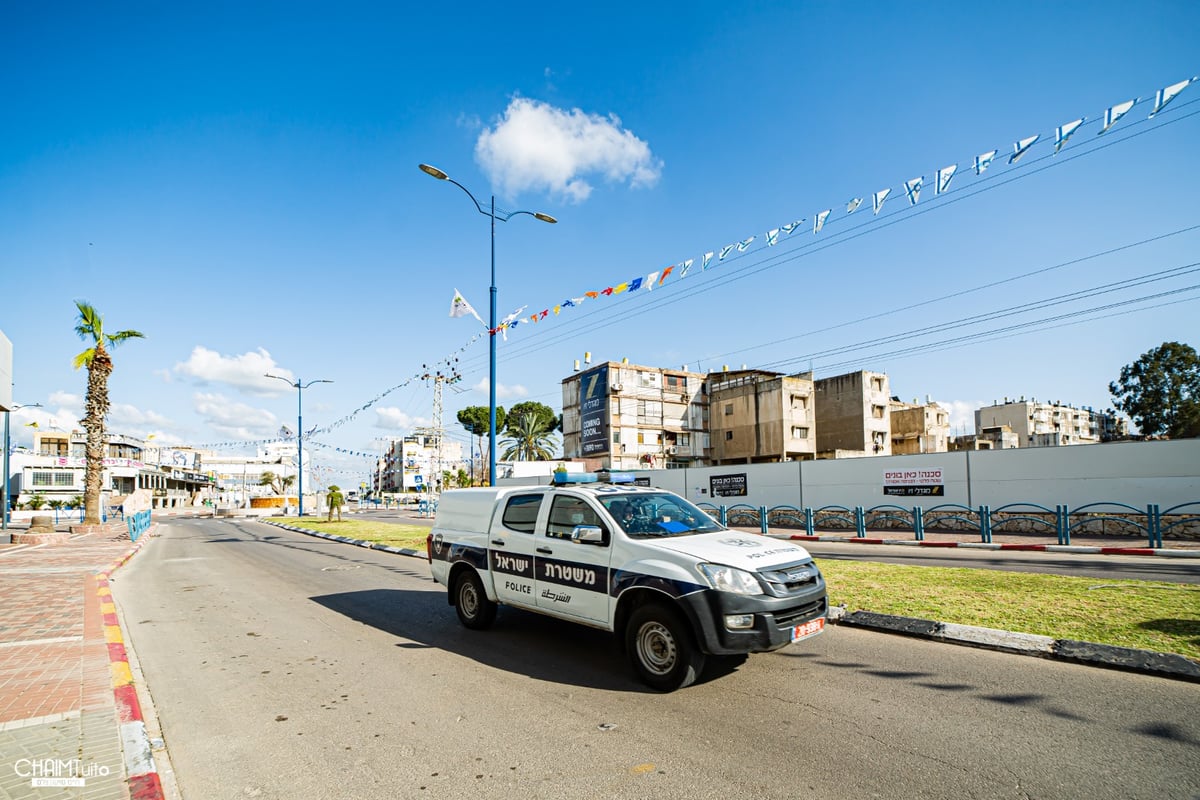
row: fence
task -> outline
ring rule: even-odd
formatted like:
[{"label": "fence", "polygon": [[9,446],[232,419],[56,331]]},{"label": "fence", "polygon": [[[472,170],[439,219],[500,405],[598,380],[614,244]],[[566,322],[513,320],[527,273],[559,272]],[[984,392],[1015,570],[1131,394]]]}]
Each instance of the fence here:
[{"label": "fence", "polygon": [[806,535],[815,536],[818,528],[853,530],[857,538],[866,538],[868,530],[911,531],[916,541],[923,541],[927,530],[963,532],[978,535],[981,543],[991,544],[995,533],[1006,532],[1054,534],[1059,545],[1070,545],[1072,534],[1115,534],[1144,538],[1149,548],[1163,548],[1164,534],[1170,532],[1174,538],[1200,540],[1200,501],[1177,504],[1164,510],[1157,504],[1147,505],[1144,509],[1121,503],[1091,503],[1072,508],[1064,503],[1049,507],[1034,503],[1011,503],[995,508],[984,505],[974,507],[958,504],[944,504],[931,507],[907,507],[891,504],[868,507],[827,505],[818,508],[781,505],[772,507],[747,505],[719,506],[703,503],[697,505],[728,527],[757,527],[764,535],[773,527],[804,530]]}]

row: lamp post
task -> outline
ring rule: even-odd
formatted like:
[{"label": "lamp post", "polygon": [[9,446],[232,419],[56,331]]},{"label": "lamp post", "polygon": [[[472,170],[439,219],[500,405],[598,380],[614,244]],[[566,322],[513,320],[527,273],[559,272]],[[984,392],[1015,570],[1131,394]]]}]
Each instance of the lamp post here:
[{"label": "lamp post", "polygon": [[0,515],[0,530],[7,530],[10,516],[10,499],[9,492],[10,470],[10,411],[28,407],[41,407],[41,404],[15,404],[11,410],[6,409],[4,413],[4,442],[3,465],[3,509]]},{"label": "lamp post", "polygon": [[298,379],[294,382],[284,377],[268,374],[264,376],[283,381],[297,390],[298,394],[298,415],[297,426],[298,448],[297,460],[298,506],[298,517],[303,517],[303,436],[302,409],[302,390],[316,383],[333,383],[329,380],[318,379],[303,383]]},{"label": "lamp post", "polygon": [[447,181],[457,186],[465,192],[475,205],[478,211],[491,219],[491,272],[489,330],[490,335],[489,362],[489,485],[495,486],[496,446],[496,360],[497,294],[495,260],[495,221],[506,222],[514,216],[525,214],[547,223],[557,223],[557,219],[545,213],[521,210],[508,212],[496,209],[494,193],[490,199],[490,206],[485,209],[467,188],[451,178],[443,170],[423,162],[418,169],[439,180]]}]

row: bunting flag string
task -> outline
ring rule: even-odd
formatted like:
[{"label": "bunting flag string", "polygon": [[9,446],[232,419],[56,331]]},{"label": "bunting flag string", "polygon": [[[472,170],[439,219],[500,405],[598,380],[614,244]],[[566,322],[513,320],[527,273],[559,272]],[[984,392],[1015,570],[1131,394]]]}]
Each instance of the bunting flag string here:
[{"label": "bunting flag string", "polygon": [[[675,283],[688,277],[695,259],[687,259],[657,271],[627,279],[600,289],[590,290],[538,312],[522,317],[527,306],[523,306],[500,322],[490,335],[501,334],[506,340],[508,329],[523,324],[544,321],[552,309],[556,316],[562,309],[577,308],[585,300],[650,290],[662,285],[673,272]],[[699,273],[721,264],[734,254],[745,254],[758,239],[760,235],[751,235],[714,250],[704,251],[699,259]],[[1159,89],[1154,95],[1154,106],[1148,118],[1152,118],[1163,111],[1177,96],[1200,78],[1193,77]],[[1077,131],[1089,122],[1087,117],[1082,116],[1053,128],[1053,156],[1063,150]],[[1106,134],[1143,99],[1136,98],[1110,106],[1103,112],[1103,123],[1097,135]],[[1013,141],[1007,165],[1015,165],[1041,143],[1049,140],[1050,136],[1039,133]],[[781,235],[790,236],[806,221],[802,219],[768,229],[761,236],[762,246],[769,248],[779,244]],[[936,170],[933,186],[935,197],[947,194],[960,166],[957,162]],[[1001,150],[994,148],[976,155],[972,162],[975,175],[980,176],[992,166]],[[919,203],[925,176],[903,181],[902,186],[911,208]],[[871,199],[874,216],[878,216],[894,187],[888,187],[873,193]],[[813,217],[812,234],[819,234],[831,220],[832,209],[825,209]],[[461,316],[473,311],[456,289],[451,316]],[[853,214],[863,203],[864,197],[854,197],[845,203],[845,215]]]}]

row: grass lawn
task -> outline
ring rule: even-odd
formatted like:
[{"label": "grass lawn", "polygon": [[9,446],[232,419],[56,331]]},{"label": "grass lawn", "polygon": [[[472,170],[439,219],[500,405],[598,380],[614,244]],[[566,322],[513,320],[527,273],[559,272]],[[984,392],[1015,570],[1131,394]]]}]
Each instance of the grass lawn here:
[{"label": "grass lawn", "polygon": [[849,612],[861,610],[963,624],[1176,654],[1200,660],[1200,585],[1130,580],[1107,580],[979,569],[908,566],[827,559],[817,559],[828,584],[831,605],[845,604]]},{"label": "grass lawn", "polygon": [[[845,603],[848,611],[861,610],[963,624],[1176,654],[1200,660],[1200,585],[1159,582],[1097,579],[962,568],[921,567],[826,559],[817,559],[828,583],[831,606]],[[429,527],[391,524],[351,519],[330,523],[319,517],[305,517],[302,527],[325,533],[424,552]],[[275,520],[298,527],[296,519],[283,517]]]}]

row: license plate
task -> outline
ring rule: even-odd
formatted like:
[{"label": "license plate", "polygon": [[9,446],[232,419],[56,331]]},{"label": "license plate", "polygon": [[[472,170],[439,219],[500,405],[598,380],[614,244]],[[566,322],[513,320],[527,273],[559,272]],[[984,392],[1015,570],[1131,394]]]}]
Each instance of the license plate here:
[{"label": "license plate", "polygon": [[811,637],[823,632],[825,624],[825,617],[819,617],[803,624],[793,627],[791,633],[791,642],[797,642]]}]

